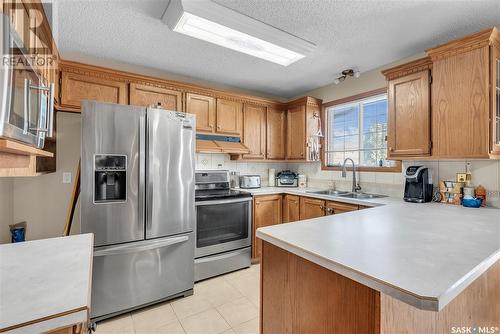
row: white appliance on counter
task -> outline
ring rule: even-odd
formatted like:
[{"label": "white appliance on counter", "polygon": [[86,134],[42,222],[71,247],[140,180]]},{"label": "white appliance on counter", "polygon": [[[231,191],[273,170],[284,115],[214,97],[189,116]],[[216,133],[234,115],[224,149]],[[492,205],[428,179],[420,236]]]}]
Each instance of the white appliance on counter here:
[{"label": "white appliance on counter", "polygon": [[135,309],[145,305],[179,296],[192,295],[194,280],[194,230],[195,217],[194,194],[195,136],[195,115],[149,108],[83,101],[82,106],[81,212],[81,233],[93,233],[95,242],[93,268],[91,318],[96,321]]}]

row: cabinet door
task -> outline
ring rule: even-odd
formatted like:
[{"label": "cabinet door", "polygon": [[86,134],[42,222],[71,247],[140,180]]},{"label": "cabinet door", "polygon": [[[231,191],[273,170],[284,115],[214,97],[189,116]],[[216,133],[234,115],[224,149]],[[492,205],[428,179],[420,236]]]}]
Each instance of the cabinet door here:
[{"label": "cabinet door", "polygon": [[130,104],[140,106],[160,106],[165,109],[175,111],[182,111],[182,93],[179,91],[172,90],[164,88],[132,83],[130,85]]},{"label": "cabinet door", "polygon": [[326,215],[330,215],[343,213],[353,211],[357,211],[359,208],[359,206],[354,204],[345,203],[332,201],[327,201],[326,204]]},{"label": "cabinet door", "polygon": [[266,141],[266,108],[247,104],[245,104],[243,114],[243,144],[251,151],[247,154],[243,155],[243,158],[250,159],[265,159]]},{"label": "cabinet door", "polygon": [[254,197],[253,228],[252,258],[259,258],[261,254],[262,241],[256,237],[256,229],[261,227],[273,225],[281,223],[282,219],[282,195],[271,195],[267,196],[258,196]]},{"label": "cabinet door", "polygon": [[186,112],[191,113],[196,115],[196,130],[199,132],[214,133],[215,121],[215,98],[191,93],[186,93]]},{"label": "cabinet door", "polygon": [[109,80],[78,74],[62,72],[61,77],[62,78],[60,95],[61,93],[61,107],[65,108],[66,107],[72,110],[80,111],[80,104],[82,100],[93,100],[101,102],[124,104],[128,104],[127,84],[123,82]]},{"label": "cabinet door", "polygon": [[325,200],[316,199],[305,197],[300,197],[300,220],[309,219],[324,216],[325,214]]},{"label": "cabinet door", "polygon": [[268,107],[267,114],[267,153],[266,155],[267,159],[284,160],[285,158],[285,128],[286,112],[278,110],[270,109]]},{"label": "cabinet door", "polygon": [[296,221],[300,220],[300,196],[286,194],[284,197],[283,204],[283,223],[293,222]]},{"label": "cabinet door", "polygon": [[490,142],[488,134],[490,125],[489,92],[489,46],[476,49],[445,58],[436,60],[433,64],[432,119],[433,156],[437,158],[488,158]]},{"label": "cabinet door", "polygon": [[287,143],[286,158],[292,160],[305,160],[306,136],[306,109],[305,105],[300,105],[295,107],[288,110],[287,117]]},{"label": "cabinet door", "polygon": [[222,99],[217,99],[216,114],[216,133],[221,134],[233,136],[241,136],[242,128],[242,104],[238,102],[231,101]]},{"label": "cabinet door", "polygon": [[500,49],[496,47],[492,47],[492,61],[491,59],[492,67],[491,65],[492,71],[491,75],[492,81],[492,87],[491,102],[493,115],[492,116],[492,122],[493,130],[492,128],[493,139],[491,157],[496,159],[500,159]]},{"label": "cabinet door", "polygon": [[388,97],[389,101],[388,122],[388,156],[392,158],[396,157],[413,156],[423,156],[430,155],[430,117],[430,72],[427,70],[389,81],[389,90]]}]

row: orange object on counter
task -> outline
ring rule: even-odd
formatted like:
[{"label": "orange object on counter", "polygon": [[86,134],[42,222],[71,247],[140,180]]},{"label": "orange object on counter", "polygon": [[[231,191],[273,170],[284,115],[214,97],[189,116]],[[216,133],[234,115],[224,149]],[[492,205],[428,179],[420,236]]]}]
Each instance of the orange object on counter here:
[{"label": "orange object on counter", "polygon": [[475,188],[475,197],[478,198],[482,199],[481,207],[482,206],[486,206],[486,190],[483,186],[479,185],[479,186]]}]

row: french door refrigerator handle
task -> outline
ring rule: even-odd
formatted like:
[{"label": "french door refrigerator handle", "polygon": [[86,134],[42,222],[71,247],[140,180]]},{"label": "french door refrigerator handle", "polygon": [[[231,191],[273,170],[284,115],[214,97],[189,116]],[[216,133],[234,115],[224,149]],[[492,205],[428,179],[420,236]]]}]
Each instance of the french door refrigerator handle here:
[{"label": "french door refrigerator handle", "polygon": [[157,241],[149,241],[146,243],[142,242],[136,245],[122,245],[111,247],[105,249],[99,250],[94,251],[94,256],[118,255],[123,254],[140,252],[145,251],[152,250],[169,246],[185,242],[190,238],[187,236],[180,236],[178,237],[170,238],[165,240]]},{"label": "french door refrigerator handle", "polygon": [[139,117],[139,175],[138,186],[139,184],[138,200],[139,218],[138,222],[141,228],[143,227],[145,216],[145,193],[146,179],[145,181],[146,173],[145,161],[146,155],[146,133],[145,114]]},{"label": "french door refrigerator handle", "polygon": [[146,132],[145,136],[146,140],[146,154],[145,158],[147,171],[146,174],[146,221],[146,236],[148,229],[152,228],[152,203],[154,194],[153,193],[153,181],[151,177],[153,170],[153,165],[150,159],[154,156],[153,151],[152,138],[153,134],[150,128],[150,120],[146,110]]}]

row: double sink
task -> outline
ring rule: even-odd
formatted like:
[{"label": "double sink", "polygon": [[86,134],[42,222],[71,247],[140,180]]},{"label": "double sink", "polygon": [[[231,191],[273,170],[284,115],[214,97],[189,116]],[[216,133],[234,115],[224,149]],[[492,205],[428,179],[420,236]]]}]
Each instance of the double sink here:
[{"label": "double sink", "polygon": [[335,190],[324,190],[320,191],[311,191],[307,192],[310,193],[335,197],[345,198],[360,199],[370,199],[388,197],[384,195],[372,194],[357,192],[339,191]]}]

